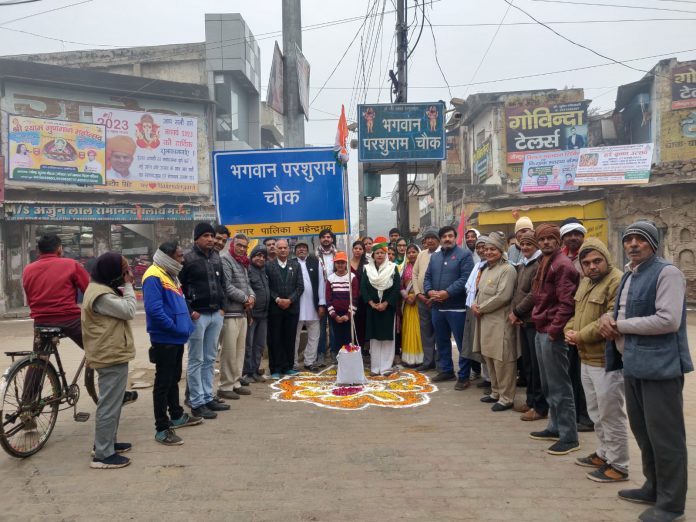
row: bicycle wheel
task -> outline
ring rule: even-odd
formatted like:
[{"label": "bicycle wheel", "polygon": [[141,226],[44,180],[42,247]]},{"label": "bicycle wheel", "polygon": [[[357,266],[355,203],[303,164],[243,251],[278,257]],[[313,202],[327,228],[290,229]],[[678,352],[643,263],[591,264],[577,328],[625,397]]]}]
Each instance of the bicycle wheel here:
[{"label": "bicycle wheel", "polygon": [[97,404],[99,399],[98,394],[97,388],[95,382],[95,373],[94,369],[85,366],[84,384],[88,394],[92,399],[95,404]]},{"label": "bicycle wheel", "polygon": [[0,413],[0,444],[8,454],[21,458],[29,457],[40,450],[47,441],[56,423],[61,393],[61,387],[57,373],[53,365],[39,359],[35,360],[25,359],[17,363],[6,372],[0,381],[0,392],[2,403]]}]

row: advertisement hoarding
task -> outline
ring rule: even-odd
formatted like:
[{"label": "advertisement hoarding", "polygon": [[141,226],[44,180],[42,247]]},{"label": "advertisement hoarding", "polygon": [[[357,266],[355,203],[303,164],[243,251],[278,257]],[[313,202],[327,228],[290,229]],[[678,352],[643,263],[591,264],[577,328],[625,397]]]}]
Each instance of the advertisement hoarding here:
[{"label": "advertisement hoarding", "polygon": [[672,69],[672,79],[671,83],[672,101],[671,105],[672,109],[680,109],[696,107],[696,61],[682,64]]},{"label": "advertisement hoarding", "polygon": [[586,148],[580,151],[576,173],[575,184],[581,186],[628,184],[640,184],[649,182],[653,151],[653,143],[626,145],[607,147]]},{"label": "advertisement hoarding", "polygon": [[520,185],[521,192],[571,191],[579,189],[575,184],[576,171],[580,150],[570,150],[568,151],[544,152],[526,155],[524,163]]}]

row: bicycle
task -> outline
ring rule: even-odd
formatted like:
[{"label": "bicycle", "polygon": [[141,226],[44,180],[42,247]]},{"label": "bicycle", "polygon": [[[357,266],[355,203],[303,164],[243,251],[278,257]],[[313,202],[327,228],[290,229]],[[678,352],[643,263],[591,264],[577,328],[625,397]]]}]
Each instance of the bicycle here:
[{"label": "bicycle", "polygon": [[[80,395],[80,388],[77,381],[85,365],[84,356],[70,384],[68,384],[58,349],[60,339],[65,337],[61,327],[35,326],[34,351],[24,351],[4,352],[14,361],[0,379],[0,420],[0,444],[7,453],[15,457],[26,458],[38,452],[46,443],[54,428],[61,405],[68,404],[64,409],[74,408],[73,419],[78,422],[86,422],[91,414],[77,411],[77,405]],[[96,404],[98,397],[94,384],[94,370],[85,368],[85,387]],[[51,356],[55,357],[57,368],[51,361]]]}]

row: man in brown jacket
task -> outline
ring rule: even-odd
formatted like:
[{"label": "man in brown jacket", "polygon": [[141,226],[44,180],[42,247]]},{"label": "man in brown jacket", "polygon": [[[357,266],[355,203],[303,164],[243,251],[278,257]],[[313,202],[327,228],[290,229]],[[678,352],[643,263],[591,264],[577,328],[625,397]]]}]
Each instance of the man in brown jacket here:
[{"label": "man in brown jacket", "polygon": [[597,450],[588,456],[576,460],[577,465],[598,468],[587,474],[587,478],[594,481],[608,483],[628,480],[629,456],[623,370],[605,371],[605,340],[599,331],[600,319],[604,313],[613,313],[617,291],[623,274],[620,270],[612,266],[608,249],[599,239],[589,238],[581,246],[578,255],[584,276],[575,295],[575,313],[565,327],[565,339],[568,344],[576,346],[581,360],[581,377],[589,415],[593,422],[599,443]]},{"label": "man in brown jacket", "polygon": [[534,232],[528,229],[518,234],[518,242],[523,256],[518,266],[517,284],[512,303],[512,310],[509,316],[509,322],[519,325],[519,337],[521,345],[524,372],[523,376],[527,384],[525,405],[520,409],[514,408],[522,414],[520,418],[524,421],[533,421],[547,418],[549,408],[542,390],[539,366],[535,348],[536,327],[531,319],[531,314],[534,304],[532,284],[537,271],[541,254]]}]

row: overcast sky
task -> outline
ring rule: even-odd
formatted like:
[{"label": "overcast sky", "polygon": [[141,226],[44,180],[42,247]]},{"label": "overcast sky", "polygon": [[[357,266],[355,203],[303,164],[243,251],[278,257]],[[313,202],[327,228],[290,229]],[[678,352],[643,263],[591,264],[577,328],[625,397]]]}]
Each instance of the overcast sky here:
[{"label": "overcast sky", "polygon": [[[609,58],[604,58],[562,39],[502,0],[427,0],[425,11],[433,29],[426,21],[420,40],[409,61],[409,101],[449,100],[475,93],[548,88],[582,87],[593,106],[606,110],[613,108],[616,86],[638,80],[645,73],[617,64],[541,76],[497,81],[504,79],[585,67],[657,55],[663,56],[627,62],[632,68],[648,70],[661,58],[696,59],[696,0],[513,0],[516,5],[561,34]],[[17,54],[195,42],[204,41],[204,13],[239,11],[259,40],[264,96],[275,39],[282,45],[281,0],[81,0],[44,0],[33,3],[0,7],[0,48],[3,54]],[[393,0],[302,0],[303,52],[311,64],[311,98],[315,97],[306,130],[306,143],[322,145],[333,144],[341,103],[352,118],[356,102],[389,101],[386,71],[394,67],[393,39],[395,16]],[[322,92],[318,92],[356,34],[355,41]],[[344,23],[316,28],[315,24],[359,17]],[[420,11],[410,39],[414,43],[420,31]],[[363,66],[370,90],[355,89],[356,82],[363,86]],[[70,7],[42,14],[35,13],[79,3]],[[435,62],[434,34],[441,69]],[[16,31],[26,31],[58,40],[47,39]],[[392,187],[392,181],[385,180],[383,191]],[[356,173],[356,153],[350,171]],[[622,5],[626,7],[605,7],[601,4]],[[363,26],[367,12],[379,15],[368,17]],[[414,8],[415,0],[406,0]],[[411,8],[409,22],[414,22]]]}]

